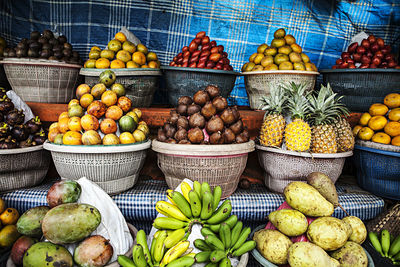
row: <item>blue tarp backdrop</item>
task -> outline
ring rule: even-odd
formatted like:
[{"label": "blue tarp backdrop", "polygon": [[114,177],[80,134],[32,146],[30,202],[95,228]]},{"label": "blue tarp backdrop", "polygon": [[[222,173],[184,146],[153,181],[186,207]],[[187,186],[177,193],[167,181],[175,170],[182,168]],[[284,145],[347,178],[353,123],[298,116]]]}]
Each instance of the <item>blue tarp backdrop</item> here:
[{"label": "blue tarp backdrop", "polygon": [[[211,39],[224,46],[235,70],[240,71],[241,67],[256,50],[258,45],[265,42],[269,44],[272,40],[274,31],[282,26],[295,37],[298,43],[319,69],[331,67],[342,51],[346,49],[352,36],[361,31],[365,31],[383,39],[398,52],[400,31],[400,0],[350,0],[346,1],[324,0],[217,0],[213,1],[203,0],[179,0],[175,1],[151,0],[142,1],[124,0],[71,0],[67,1],[57,0],[0,0],[0,33],[9,43],[15,45],[22,37],[28,37],[31,31],[49,29],[65,34],[73,47],[86,59],[91,46],[96,45],[103,49],[123,25],[131,31],[152,51],[156,52],[163,64],[168,64],[184,45],[188,45],[198,31],[205,30]],[[244,87],[243,78],[239,77],[229,99],[232,104],[248,105],[247,95]]]}]

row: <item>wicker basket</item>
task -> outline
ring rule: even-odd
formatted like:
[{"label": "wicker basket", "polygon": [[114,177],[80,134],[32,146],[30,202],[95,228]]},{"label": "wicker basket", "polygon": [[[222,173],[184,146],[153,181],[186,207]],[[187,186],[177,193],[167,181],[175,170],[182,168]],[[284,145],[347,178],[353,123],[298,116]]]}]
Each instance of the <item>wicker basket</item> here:
[{"label": "wicker basket", "polygon": [[243,72],[245,82],[245,86],[249,99],[250,107],[253,109],[260,109],[261,101],[260,102],[261,97],[269,95],[271,85],[280,84],[288,82],[302,83],[306,84],[308,90],[313,90],[315,85],[317,75],[319,75],[319,72],[309,71],[303,71],[289,70],[287,71],[280,70],[276,71],[265,71]]},{"label": "wicker basket", "polygon": [[50,164],[50,153],[43,149],[43,145],[25,148],[9,149],[0,150],[0,192],[5,192],[23,188],[31,187],[37,185],[42,182],[46,175]]},{"label": "wicker basket", "polygon": [[171,189],[175,189],[182,181],[185,178],[201,182],[208,182],[211,187],[221,186],[222,190],[222,198],[229,197],[236,189],[241,175],[245,169],[249,152],[254,151],[254,142],[250,141],[242,144],[222,145],[192,145],[174,144],[164,143],[153,139],[152,149],[158,153],[158,165],[164,174],[167,184]]},{"label": "wicker basket", "polygon": [[[155,91],[159,88],[159,79],[161,75],[161,71],[158,69],[144,69],[140,68],[138,69],[111,69],[116,75],[116,82],[124,85],[126,92],[126,96],[132,100],[132,105],[135,107],[148,107],[151,105]],[[99,75],[107,69],[82,68],[79,73],[85,77],[85,83],[91,86],[96,85],[99,81]]]},{"label": "wicker basket", "polygon": [[313,154],[304,152],[297,152],[274,148],[256,145],[260,164],[264,171],[264,182],[267,188],[276,192],[282,193],[287,184],[293,181],[306,181],[306,178],[309,173],[318,171],[324,173],[329,176],[334,183],[339,177],[342,171],[346,157],[350,157],[353,153],[352,151],[330,154],[321,154],[317,153]]},{"label": "wicker basket", "polygon": [[25,101],[48,103],[67,103],[73,98],[75,88],[79,81],[79,71],[81,65],[69,64],[51,60],[17,59],[8,58],[2,61],[7,78],[13,90]]},{"label": "wicker basket", "polygon": [[382,213],[373,219],[367,222],[367,227],[368,231],[380,232],[381,230],[385,229],[389,231],[392,235],[396,236],[400,235],[400,204],[397,204],[393,206],[393,207],[386,211]]},{"label": "wicker basket", "polygon": [[116,194],[127,190],[134,186],[138,179],[140,171],[144,163],[148,148],[150,147],[151,141],[149,140],[143,143],[125,145],[105,146],[78,146],[58,145],[47,142],[44,144],[44,148],[50,151],[56,168],[61,178],[77,180],[82,177],[85,177],[99,185],[105,191],[109,194]]}]

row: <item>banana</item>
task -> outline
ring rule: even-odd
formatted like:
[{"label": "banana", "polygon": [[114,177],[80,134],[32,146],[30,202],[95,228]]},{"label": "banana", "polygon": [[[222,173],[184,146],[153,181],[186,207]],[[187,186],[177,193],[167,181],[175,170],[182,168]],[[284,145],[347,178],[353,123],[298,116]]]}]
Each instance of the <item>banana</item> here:
[{"label": "banana", "polygon": [[179,208],[165,201],[158,201],[156,204],[156,210],[160,212],[164,213],[168,215],[168,217],[174,218],[183,221],[190,221],[181,211]]},{"label": "banana", "polygon": [[156,231],[153,237],[154,238],[158,238],[159,233],[160,235],[161,230],[157,230],[159,231]]},{"label": "banana", "polygon": [[150,252],[148,247],[146,235],[144,231],[143,230],[139,230],[136,236],[136,240],[137,244],[141,245],[143,249],[144,256],[148,265],[152,267],[153,265]]},{"label": "banana", "polygon": [[194,242],[194,246],[198,249],[202,251],[210,251],[213,249],[202,239],[196,239]]},{"label": "banana", "polygon": [[205,238],[205,242],[211,247],[216,250],[223,250],[225,249],[224,245],[220,239],[217,236],[213,235],[206,235]]},{"label": "banana", "polygon": [[234,251],[233,250],[232,256],[239,257],[251,250],[253,250],[256,246],[256,242],[252,240],[250,240],[241,245],[239,248]]},{"label": "banana", "polygon": [[198,253],[197,253],[195,257],[195,262],[200,263],[208,262],[210,259],[210,257],[211,251],[203,251]]},{"label": "banana", "polygon": [[167,267],[187,267],[191,266],[195,263],[195,259],[193,257],[189,256],[185,256],[174,260],[167,265]]},{"label": "banana", "polygon": [[165,241],[164,242],[165,247],[168,249],[174,246],[175,245],[184,238],[185,234],[185,230],[182,228],[181,228],[174,231],[166,237]]},{"label": "banana", "polygon": [[219,262],[228,255],[227,254],[224,250],[215,250],[211,252],[209,259],[211,262],[215,262],[215,263]]},{"label": "banana", "polygon": [[238,217],[235,215],[231,215],[228,219],[223,222],[227,223],[230,228],[230,229],[234,229],[233,228],[236,224],[238,221]]},{"label": "banana", "polygon": [[180,192],[176,191],[172,191],[169,195],[175,203],[176,205],[183,214],[188,218],[192,218],[192,216],[191,207],[189,203],[186,199]]},{"label": "banana", "polygon": [[219,233],[220,238],[223,243],[225,247],[225,249],[229,249],[230,248],[232,243],[231,242],[231,230],[228,224],[226,223],[222,223],[220,228]]},{"label": "banana", "polygon": [[134,246],[133,251],[133,260],[135,265],[138,266],[147,266],[147,262],[146,262],[143,250],[143,247],[140,245],[138,244]]},{"label": "banana", "polygon": [[219,266],[218,263],[209,262],[209,263],[204,266],[206,267],[218,267]]},{"label": "banana", "polygon": [[197,193],[194,191],[190,191],[189,194],[190,205],[192,214],[194,218],[198,218],[199,217],[201,213],[202,205],[201,200]]},{"label": "banana", "polygon": [[164,265],[164,266],[168,264],[174,260],[178,258],[188,249],[190,242],[188,241],[180,241],[178,244],[168,250],[165,254],[163,259],[162,260],[162,265]]},{"label": "banana", "polygon": [[[159,235],[156,237],[156,233],[153,237],[151,244],[150,251],[151,256],[153,264],[154,262],[155,264],[154,255],[155,247],[157,239]],[[160,231],[155,232],[157,233],[157,232],[159,233]]]},{"label": "banana", "polygon": [[219,267],[230,267],[232,266],[231,263],[230,259],[228,257],[224,257],[226,258],[223,258],[219,264]]},{"label": "banana", "polygon": [[390,247],[388,255],[391,256],[397,255],[400,251],[400,235],[396,237],[392,243]]},{"label": "banana", "polygon": [[206,191],[203,195],[202,204],[202,208],[201,212],[200,217],[202,220],[206,220],[210,218],[213,213],[212,206],[213,197],[211,193],[208,191]]},{"label": "banana", "polygon": [[382,251],[382,247],[378,239],[378,237],[376,233],[374,232],[369,232],[368,235],[371,242],[371,243],[377,252],[378,252],[383,256],[384,256]]},{"label": "banana", "polygon": [[215,237],[215,233],[211,231],[211,230],[205,227],[202,227],[201,232],[201,233],[204,237],[208,235],[214,235]]},{"label": "banana", "polygon": [[154,250],[154,260],[156,265],[162,260],[165,250],[164,242],[167,237],[167,233],[166,231],[162,231],[157,238]]},{"label": "banana", "polygon": [[232,207],[229,200],[225,205],[223,204],[222,208],[217,210],[207,221],[208,224],[216,224],[220,223],[225,220],[229,217],[232,210]]},{"label": "banana", "polygon": [[219,233],[219,232],[221,225],[222,224],[209,225],[211,224],[205,224],[204,226],[208,228],[213,232],[215,233]]},{"label": "banana", "polygon": [[251,229],[249,227],[245,227],[241,232],[237,241],[236,242],[230,250],[231,251],[233,251],[237,249],[246,241],[248,237],[251,232]]},{"label": "banana", "polygon": [[177,206],[176,204],[170,196],[169,196],[171,192],[172,194],[173,190],[169,189],[166,190],[168,200],[174,205]]},{"label": "banana", "polygon": [[387,256],[390,246],[390,234],[388,230],[385,229],[381,231],[381,239],[382,251],[385,256]]},{"label": "banana", "polygon": [[400,260],[400,252],[396,254],[391,258],[393,260],[391,261],[396,261]]},{"label": "banana", "polygon": [[181,188],[182,194],[185,198],[187,201],[188,202],[190,201],[188,195],[189,193],[192,189],[190,185],[186,182],[182,182],[181,184]]},{"label": "banana", "polygon": [[244,224],[240,221],[239,220],[233,228],[231,232],[231,244],[235,244],[237,241],[242,230],[243,225]]},{"label": "banana", "polygon": [[200,199],[200,200],[202,199],[201,190],[201,185],[198,181],[194,181],[193,184],[193,191],[196,192]]},{"label": "banana", "polygon": [[137,267],[132,260],[128,257],[124,255],[119,255],[117,259],[117,262],[123,267]]},{"label": "banana", "polygon": [[189,247],[181,256],[181,257],[191,254],[193,250],[193,248]]},{"label": "banana", "polygon": [[192,252],[184,256],[189,256],[193,258],[195,258],[196,253]]},{"label": "banana", "polygon": [[155,228],[159,229],[174,230],[182,228],[185,228],[188,224],[187,222],[183,222],[183,221],[172,218],[166,217],[159,217],[154,220],[153,225]]},{"label": "banana", "polygon": [[202,197],[204,197],[204,193],[207,192],[211,193],[212,194],[211,188],[209,184],[207,182],[203,182],[201,185],[201,193]]},{"label": "banana", "polygon": [[216,186],[213,191],[213,211],[215,211],[218,207],[220,200],[221,200],[222,190],[220,186]]}]

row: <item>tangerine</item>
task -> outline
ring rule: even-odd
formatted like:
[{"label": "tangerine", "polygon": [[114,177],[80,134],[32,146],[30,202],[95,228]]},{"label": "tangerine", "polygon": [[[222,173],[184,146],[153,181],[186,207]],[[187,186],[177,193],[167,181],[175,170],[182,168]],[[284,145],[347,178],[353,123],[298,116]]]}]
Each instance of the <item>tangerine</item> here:
[{"label": "tangerine", "polygon": [[95,66],[96,60],[94,59],[88,59],[84,64],[84,68],[95,68]]},{"label": "tangerine", "polygon": [[136,62],[132,61],[128,61],[126,64],[126,68],[140,68],[140,67]]},{"label": "tangerine", "polygon": [[386,95],[384,99],[384,103],[388,108],[392,108],[391,109],[400,107],[400,94],[398,93],[393,93]]},{"label": "tangerine", "polygon": [[106,49],[100,52],[102,53],[100,54],[101,58],[105,58],[110,60],[114,59],[115,54],[114,51]]},{"label": "tangerine", "polygon": [[359,130],[357,136],[362,140],[368,141],[371,140],[372,136],[374,135],[374,131],[371,128],[367,127],[363,127],[363,128]]},{"label": "tangerine", "polygon": [[353,136],[357,136],[359,131],[364,127],[361,125],[357,125],[353,128],[352,133],[353,131]]},{"label": "tangerine", "polygon": [[69,118],[68,113],[66,110],[65,112],[63,112],[59,115],[58,120],[59,121],[63,118]]},{"label": "tangerine", "polygon": [[81,124],[82,128],[86,131],[93,130],[97,131],[99,127],[99,123],[98,119],[94,116],[89,114],[85,114],[81,119]]},{"label": "tangerine", "polygon": [[138,51],[132,54],[132,61],[133,61],[139,65],[144,65],[146,62],[146,58],[145,54],[139,51]]},{"label": "tangerine", "polygon": [[120,141],[118,137],[114,134],[108,134],[104,136],[102,141],[103,145],[115,145],[120,144]]},{"label": "tangerine", "polygon": [[133,133],[127,132],[123,132],[119,137],[121,145],[122,144],[128,144],[135,143],[135,140],[132,134]]},{"label": "tangerine", "polygon": [[120,52],[119,50],[116,56],[116,59],[123,61],[125,63],[126,63],[131,60],[131,54],[128,52],[124,50],[120,50]]},{"label": "tangerine", "polygon": [[95,63],[96,68],[100,69],[104,69],[109,68],[110,64],[110,61],[106,58],[100,58],[96,60],[96,65]]},{"label": "tangerine", "polygon": [[93,101],[94,100],[94,96],[92,94],[88,93],[86,94],[84,94],[80,99],[80,104],[83,108],[87,108]]},{"label": "tangerine", "polygon": [[385,116],[388,111],[388,107],[386,105],[379,103],[374,103],[376,104],[372,104],[369,109],[369,113],[373,116]]},{"label": "tangerine", "polygon": [[396,146],[400,146],[400,136],[397,136],[393,138],[391,142],[391,144]]},{"label": "tangerine", "polygon": [[120,119],[123,115],[123,112],[121,108],[115,105],[108,107],[105,114],[105,117],[108,118],[112,119],[116,121]]},{"label": "tangerine", "polygon": [[400,122],[391,121],[387,123],[384,128],[384,132],[392,137],[395,137],[400,135]]},{"label": "tangerine", "polygon": [[122,60],[116,59],[112,61],[110,65],[111,70],[112,69],[125,68],[125,64]]},{"label": "tangerine", "polygon": [[136,47],[133,43],[129,41],[125,41],[122,46],[122,49],[126,51],[127,51],[132,54],[132,53],[136,52]]},{"label": "tangerine", "polygon": [[108,134],[117,132],[118,127],[115,121],[109,118],[107,118],[103,120],[102,121],[100,124],[100,128],[101,130],[104,134]]},{"label": "tangerine", "polygon": [[368,127],[375,131],[378,131],[384,128],[387,123],[387,119],[383,116],[374,116],[369,120],[368,125]]},{"label": "tangerine", "polygon": [[388,116],[389,120],[394,121],[400,121],[400,108],[396,108],[391,110],[390,109]]},{"label": "tangerine", "polygon": [[108,107],[115,105],[117,102],[118,97],[116,93],[115,92],[111,90],[108,90],[104,92],[101,97],[101,101]]},{"label": "tangerine", "polygon": [[127,40],[127,38],[125,34],[121,32],[120,32],[116,33],[116,34],[114,38],[120,42],[123,43]]},{"label": "tangerine", "polygon": [[379,133],[375,133],[372,137],[371,141],[378,143],[386,144],[390,144],[391,139],[389,135],[385,133],[381,132],[377,132]]}]

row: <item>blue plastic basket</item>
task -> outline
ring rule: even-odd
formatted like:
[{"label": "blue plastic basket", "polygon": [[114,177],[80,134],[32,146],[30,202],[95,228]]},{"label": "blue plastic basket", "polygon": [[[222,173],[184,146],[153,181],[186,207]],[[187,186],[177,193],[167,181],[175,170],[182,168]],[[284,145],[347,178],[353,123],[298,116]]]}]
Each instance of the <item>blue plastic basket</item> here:
[{"label": "blue plastic basket", "polygon": [[400,200],[400,153],[382,150],[363,146],[355,145],[353,160],[357,169],[357,180],[360,187],[376,195],[391,199]]}]

